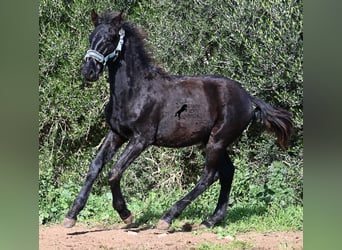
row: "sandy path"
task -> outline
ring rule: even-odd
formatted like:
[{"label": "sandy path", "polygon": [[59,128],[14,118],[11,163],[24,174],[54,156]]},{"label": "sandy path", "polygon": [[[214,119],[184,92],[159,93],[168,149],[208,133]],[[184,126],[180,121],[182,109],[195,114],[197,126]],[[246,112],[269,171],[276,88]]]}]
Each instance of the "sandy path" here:
[{"label": "sandy path", "polygon": [[295,232],[251,233],[238,234],[234,237],[229,236],[221,238],[216,234],[208,232],[175,232],[171,233],[149,228],[132,229],[128,230],[117,227],[87,226],[76,226],[70,229],[62,227],[61,225],[53,225],[49,226],[39,226],[39,250],[52,249],[71,249],[75,250],[94,249],[185,249],[195,249],[204,243],[211,243],[225,246],[223,249],[229,246],[234,247],[230,249],[303,249],[303,232]]}]

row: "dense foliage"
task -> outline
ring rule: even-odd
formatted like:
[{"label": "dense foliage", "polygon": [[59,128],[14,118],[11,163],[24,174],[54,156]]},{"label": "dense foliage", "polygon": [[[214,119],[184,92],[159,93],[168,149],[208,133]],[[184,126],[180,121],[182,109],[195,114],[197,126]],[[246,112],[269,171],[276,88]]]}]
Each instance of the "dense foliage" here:
[{"label": "dense foliage", "polygon": [[[148,35],[147,44],[157,63],[173,74],[213,74],[222,75],[240,81],[248,91],[272,104],[289,110],[294,114],[295,131],[287,151],[282,151],[277,147],[273,136],[265,133],[256,135],[251,129],[244,133],[238,142],[228,149],[237,168],[231,196],[231,204],[275,204],[285,207],[302,204],[303,188],[303,3],[299,0],[206,0],[179,1],[175,0],[127,1],[106,0],[102,1],[86,0],[41,0],[39,11],[40,32],[39,39],[39,95],[40,101],[39,120],[39,202],[40,224],[60,219],[66,212],[82,184],[90,162],[107,130],[103,115],[103,110],[108,98],[108,84],[104,75],[97,83],[89,84],[82,81],[79,70],[84,53],[88,47],[88,37],[93,27],[90,21],[90,10],[127,10],[127,18],[144,29]],[[165,202],[164,210],[192,186],[198,178],[204,162],[204,155],[200,145],[182,149],[149,148],[126,172],[122,182],[124,193],[132,207],[136,200],[150,199],[150,194],[172,193],[177,191],[177,197],[170,196],[170,200]],[[81,213],[84,218],[105,211],[110,216],[115,216],[109,205],[110,196],[107,180],[107,167],[95,184],[87,208]],[[218,185],[214,185],[198,202],[216,203]]]}]

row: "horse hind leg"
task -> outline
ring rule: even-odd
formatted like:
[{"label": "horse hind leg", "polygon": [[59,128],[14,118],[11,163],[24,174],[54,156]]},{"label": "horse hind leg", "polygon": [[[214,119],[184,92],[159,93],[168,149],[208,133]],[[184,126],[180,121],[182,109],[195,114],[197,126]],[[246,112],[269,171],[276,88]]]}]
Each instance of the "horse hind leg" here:
[{"label": "horse hind leg", "polygon": [[193,190],[192,190],[186,195],[172,206],[171,209],[166,212],[159,221],[157,225],[157,229],[162,230],[167,230],[170,226],[175,218],[177,218],[186,207],[209,187],[215,180],[215,171],[214,173],[208,172],[206,168],[203,172],[201,177],[199,181],[196,185]]},{"label": "horse hind leg", "polygon": [[206,152],[206,163],[200,179],[193,189],[186,195],[172,206],[171,209],[166,212],[158,222],[157,228],[163,230],[167,230],[171,224],[174,218],[178,217],[185,208],[194,200],[201,194],[211,185],[218,179],[218,161],[221,153],[224,149],[216,147],[215,145],[207,145]]},{"label": "horse hind leg", "polygon": [[227,152],[223,152],[220,158],[220,163],[218,171],[219,179],[221,187],[217,205],[215,210],[213,214],[206,220],[201,223],[203,225],[207,227],[212,227],[222,223],[226,215],[228,206],[229,196],[233,179],[235,168]]}]

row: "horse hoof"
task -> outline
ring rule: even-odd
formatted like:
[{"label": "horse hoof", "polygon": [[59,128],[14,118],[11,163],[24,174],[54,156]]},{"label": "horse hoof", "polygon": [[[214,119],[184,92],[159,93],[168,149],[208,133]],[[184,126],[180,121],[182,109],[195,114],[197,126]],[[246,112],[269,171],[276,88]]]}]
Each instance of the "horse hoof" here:
[{"label": "horse hoof", "polygon": [[202,230],[212,228],[212,226],[205,224],[200,224],[198,227],[199,230]]},{"label": "horse hoof", "polygon": [[157,229],[160,230],[168,230],[170,226],[171,225],[167,222],[163,220],[159,220],[158,224],[157,225]]},{"label": "horse hoof", "polygon": [[133,217],[131,214],[130,216],[123,220],[124,223],[129,225],[133,223]]},{"label": "horse hoof", "polygon": [[199,231],[204,230],[209,228],[211,228],[206,225],[202,224],[196,224],[198,223],[191,225],[190,224],[191,230],[189,227],[185,227],[184,228],[185,224],[182,229],[184,230],[182,231]]},{"label": "horse hoof", "polygon": [[203,221],[199,226],[200,229],[206,229],[213,228],[213,227],[218,224],[216,224],[213,222],[209,220],[205,221]]},{"label": "horse hoof", "polygon": [[69,218],[65,217],[63,223],[64,227],[69,228],[73,227],[76,223],[76,220],[71,218]]}]

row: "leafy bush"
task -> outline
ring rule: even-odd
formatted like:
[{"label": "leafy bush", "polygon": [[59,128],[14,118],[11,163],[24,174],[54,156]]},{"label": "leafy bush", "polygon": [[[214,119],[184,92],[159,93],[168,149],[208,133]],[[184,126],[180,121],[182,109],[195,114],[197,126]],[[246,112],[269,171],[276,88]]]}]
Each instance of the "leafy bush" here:
[{"label": "leafy bush", "polygon": [[[295,131],[287,151],[282,151],[275,145],[273,136],[266,134],[256,135],[245,131],[239,141],[228,149],[237,168],[231,196],[231,204],[255,203],[274,204],[285,206],[302,204],[303,188],[303,42],[303,2],[295,0],[273,0],[181,1],[137,1],[41,0],[39,12],[40,31],[39,40],[39,96],[40,100],[39,120],[39,170],[40,223],[59,220],[68,209],[81,186],[92,158],[108,128],[103,120],[103,111],[109,95],[105,76],[92,85],[82,82],[79,72],[81,61],[88,46],[88,36],[93,28],[89,20],[90,10],[116,10],[127,9],[127,18],[145,29],[148,34],[148,44],[157,62],[170,72],[176,74],[217,74],[238,80],[251,93],[274,105],[289,109],[294,115]],[[122,183],[124,192],[129,201],[151,199],[150,193],[181,191],[186,192],[198,179],[204,163],[204,154],[198,146],[181,149],[150,148],[139,157],[126,172]],[[80,216],[93,216],[104,211],[112,214],[108,200],[107,170],[99,175],[87,207]],[[214,185],[193,206],[204,206],[214,200],[218,193],[218,185]]]}]

